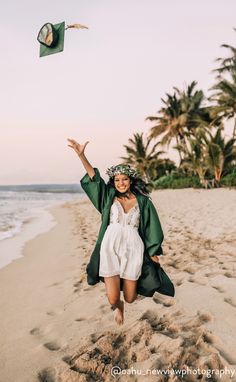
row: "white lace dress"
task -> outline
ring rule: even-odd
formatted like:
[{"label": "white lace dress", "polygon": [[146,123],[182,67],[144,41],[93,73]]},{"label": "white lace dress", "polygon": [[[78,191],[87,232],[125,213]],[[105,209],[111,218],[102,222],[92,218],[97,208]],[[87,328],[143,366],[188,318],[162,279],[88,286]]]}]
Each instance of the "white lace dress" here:
[{"label": "white lace dress", "polygon": [[112,205],[110,213],[110,222],[105,233],[101,244],[100,253],[100,257],[99,276],[107,277],[116,275],[120,275],[121,278],[132,280],[137,280],[141,274],[141,270],[143,261],[144,245],[142,240],[138,232],[140,213],[138,203],[136,203],[126,214],[123,208],[119,201],[116,198]]}]

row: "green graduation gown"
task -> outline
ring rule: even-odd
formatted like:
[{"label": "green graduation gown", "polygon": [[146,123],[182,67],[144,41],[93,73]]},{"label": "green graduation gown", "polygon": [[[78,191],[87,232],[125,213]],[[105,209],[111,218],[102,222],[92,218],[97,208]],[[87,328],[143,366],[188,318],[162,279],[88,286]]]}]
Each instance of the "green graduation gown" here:
[{"label": "green graduation gown", "polygon": [[[138,231],[141,238],[144,244],[144,253],[142,269],[137,285],[137,293],[150,298],[156,291],[165,295],[174,296],[175,292],[173,283],[159,264],[151,260],[150,256],[157,255],[163,255],[161,244],[164,238],[163,233],[157,212],[152,202],[148,196],[137,194],[136,196],[140,211],[140,221]],[[95,174],[91,180],[87,172],[80,182],[83,189],[95,207],[101,214],[101,224],[96,244],[86,268],[87,276],[87,281],[89,285],[94,285],[100,281],[104,282],[104,278],[99,275],[100,249],[101,243],[109,222],[110,209],[112,205],[115,195],[115,190],[112,186],[108,186],[101,177],[98,169],[94,168]],[[123,290],[123,281],[121,278],[121,290]]]}]

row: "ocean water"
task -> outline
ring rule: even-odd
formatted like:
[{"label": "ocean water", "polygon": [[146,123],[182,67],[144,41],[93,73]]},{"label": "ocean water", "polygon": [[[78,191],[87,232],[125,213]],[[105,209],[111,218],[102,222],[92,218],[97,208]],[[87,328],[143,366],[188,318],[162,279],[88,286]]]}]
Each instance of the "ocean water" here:
[{"label": "ocean water", "polygon": [[56,223],[49,211],[50,208],[64,203],[68,201],[72,201],[85,196],[79,185],[54,185],[40,185],[18,186],[0,186],[0,268],[4,267],[16,259],[22,257],[22,250],[26,242],[32,239],[40,233],[46,232],[53,227]]},{"label": "ocean water", "polygon": [[42,209],[48,208],[79,197],[83,194],[81,188],[77,185],[30,185],[28,186],[0,186],[0,241],[16,235],[20,233],[24,225],[37,218]]}]

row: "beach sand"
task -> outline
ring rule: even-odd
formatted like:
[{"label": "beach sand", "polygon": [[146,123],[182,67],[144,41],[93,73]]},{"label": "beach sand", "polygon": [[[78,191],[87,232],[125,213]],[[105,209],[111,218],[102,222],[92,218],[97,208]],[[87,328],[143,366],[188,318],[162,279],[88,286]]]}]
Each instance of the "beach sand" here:
[{"label": "beach sand", "polygon": [[[100,215],[87,199],[70,202],[51,210],[57,224],[49,232],[41,234],[26,244],[23,251],[24,257],[16,260],[0,270],[0,304],[1,308],[0,323],[0,382],[55,382],[130,381],[236,381],[229,373],[236,370],[236,268],[235,263],[236,223],[236,191],[228,189],[200,190],[185,189],[181,190],[160,190],[152,194],[153,201],[157,208],[165,236],[161,263],[175,284],[177,295],[173,298],[156,293],[152,298],[139,298],[132,304],[125,304],[125,324],[119,328],[114,321],[114,314],[107,300],[103,282],[91,287],[87,284],[85,268],[95,243],[100,223]],[[195,370],[182,377],[171,375],[155,375],[157,369],[168,370],[171,374],[171,368],[182,370],[188,366]],[[224,369],[221,379],[213,370],[211,380],[205,373],[200,380],[196,372],[200,370]],[[114,378],[110,373],[111,367],[116,365],[122,369],[122,373]]]}]

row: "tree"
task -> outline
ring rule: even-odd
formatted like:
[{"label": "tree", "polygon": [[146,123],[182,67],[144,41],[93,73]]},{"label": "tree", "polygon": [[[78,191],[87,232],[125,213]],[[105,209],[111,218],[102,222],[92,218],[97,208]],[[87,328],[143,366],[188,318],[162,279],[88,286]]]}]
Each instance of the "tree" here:
[{"label": "tree", "polygon": [[185,146],[180,146],[179,149],[185,152],[185,158],[182,163],[181,167],[193,172],[199,176],[200,183],[206,187],[210,184],[206,178],[206,174],[211,174],[214,178],[213,185],[218,186],[222,177],[231,171],[236,162],[236,152],[235,143],[236,139],[232,138],[227,141],[225,139],[222,135],[223,125],[221,126],[217,128],[214,134],[209,130],[204,132],[189,140],[191,150],[187,149],[187,151]]},{"label": "tree", "polygon": [[214,175],[215,179],[215,184],[218,185],[222,176],[223,176],[230,172],[232,168],[236,163],[236,148],[235,146],[236,138],[230,138],[227,142],[222,135],[223,125],[218,127],[214,135],[213,135],[209,130],[203,139],[205,144],[206,152],[206,162],[209,168]]},{"label": "tree", "polygon": [[216,115],[217,114],[222,118],[230,119],[235,117],[234,122],[233,139],[236,135],[236,117],[235,119],[236,111],[236,48],[227,44],[223,44],[222,47],[227,48],[230,52],[230,56],[225,58],[219,58],[215,60],[221,65],[217,68],[212,71],[216,73],[216,84],[210,89],[214,91],[212,95],[209,100],[215,102],[214,110]]},{"label": "tree", "polygon": [[177,147],[181,146],[185,146],[187,150],[179,150],[180,162],[181,163],[184,157],[181,155],[187,151],[188,138],[195,135],[196,131],[204,129],[213,123],[213,121],[210,108],[203,105],[205,98],[202,90],[195,90],[197,82],[193,81],[185,90],[181,91],[178,88],[174,87],[174,95],[166,94],[167,100],[161,99],[165,106],[160,109],[157,116],[150,116],[145,119],[155,123],[151,130],[150,135],[153,139],[161,135],[162,135],[161,144],[169,146],[174,138],[176,141]]},{"label": "tree", "polygon": [[178,148],[179,150],[184,152],[184,158],[181,164],[181,168],[188,171],[190,174],[194,174],[198,175],[201,184],[202,184],[206,189],[208,185],[208,181],[204,178],[207,172],[207,166],[205,161],[204,148],[200,137],[196,138],[196,137],[189,139],[189,146],[191,147],[185,146],[180,144]]},{"label": "tree", "polygon": [[166,152],[162,151],[157,151],[159,145],[160,147],[160,141],[151,146],[152,138],[148,137],[146,140],[142,134],[136,133],[133,137],[128,140],[129,144],[124,146],[127,153],[127,157],[121,157],[125,162],[130,164],[134,166],[140,174],[146,178],[146,181],[150,182],[152,180],[156,177],[156,169],[158,162],[162,160],[158,157],[162,154]]}]

